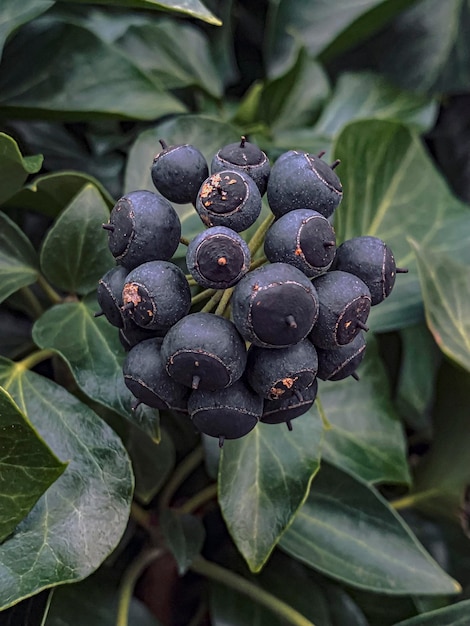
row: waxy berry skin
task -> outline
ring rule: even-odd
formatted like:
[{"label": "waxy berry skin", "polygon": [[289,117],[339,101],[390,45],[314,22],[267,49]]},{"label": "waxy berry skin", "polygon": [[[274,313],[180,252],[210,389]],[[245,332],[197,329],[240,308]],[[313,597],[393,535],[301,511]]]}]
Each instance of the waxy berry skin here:
[{"label": "waxy berry skin", "polygon": [[121,266],[115,266],[104,275],[99,281],[97,291],[97,300],[101,310],[94,315],[97,316],[104,314],[109,323],[121,329],[125,324],[125,318],[121,308],[123,304],[122,299],[122,291],[129,270]]},{"label": "waxy berry skin", "polygon": [[188,313],[191,305],[191,294],[189,285],[183,272],[179,267],[168,261],[150,261],[139,266],[128,274],[123,290],[123,307],[130,319],[142,328],[165,331]]},{"label": "waxy berry skin", "polygon": [[365,354],[366,344],[363,332],[360,332],[349,344],[331,349],[327,349],[317,348],[318,364],[318,369],[317,376],[322,380],[338,381],[350,376],[355,377],[356,370],[362,361]]},{"label": "waxy berry skin", "polygon": [[319,212],[327,218],[331,216],[342,199],[343,192],[341,183],[334,171],[327,163],[317,156],[298,151],[290,151],[280,156],[272,167],[267,188],[267,199],[272,212],[277,217],[297,209],[311,209]]},{"label": "waxy berry skin", "polygon": [[315,289],[310,280],[299,269],[284,263],[273,263],[251,271],[235,286],[232,297],[232,320],[244,339],[262,347],[282,348],[299,342],[309,334],[318,316],[318,297]]},{"label": "waxy berry skin", "polygon": [[181,223],[175,210],[169,202],[164,197],[149,191],[142,190],[131,192],[120,198],[111,211],[109,222],[103,226],[108,232],[108,242],[109,248],[117,263],[125,267],[130,271],[143,263],[154,260],[169,260],[175,252],[180,242],[181,230]]},{"label": "waxy berry skin", "polygon": [[261,195],[265,194],[270,173],[270,164],[267,155],[257,146],[247,141],[242,137],[240,142],[229,144],[220,149],[213,158],[211,164],[211,174],[225,170],[240,171],[250,176],[255,182],[259,190]]},{"label": "waxy berry skin", "polygon": [[312,384],[304,391],[296,395],[287,396],[283,396],[279,399],[273,400],[265,400],[262,415],[260,421],[267,424],[275,424],[286,423],[289,430],[292,430],[291,420],[304,414],[314,405],[318,390],[318,381],[316,377]]},{"label": "waxy berry skin", "polygon": [[179,204],[194,203],[199,189],[202,183],[209,175],[208,165],[202,153],[196,148],[189,144],[167,146],[165,142],[161,141],[163,150],[155,156],[151,169],[152,180],[157,190],[166,198],[172,202]]},{"label": "waxy berry skin", "polygon": [[249,249],[244,239],[231,229],[221,226],[216,226],[199,233],[189,244],[186,255],[186,263],[189,271],[197,283],[205,288],[226,289],[236,284],[249,270],[251,258]]}]

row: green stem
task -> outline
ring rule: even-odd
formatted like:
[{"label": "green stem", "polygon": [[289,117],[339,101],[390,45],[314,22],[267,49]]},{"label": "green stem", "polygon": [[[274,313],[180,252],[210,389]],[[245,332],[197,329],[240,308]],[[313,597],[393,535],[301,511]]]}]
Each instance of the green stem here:
[{"label": "green stem", "polygon": [[333,427],[331,423],[329,421],[327,417],[322,403],[319,395],[318,394],[315,400],[322,422],[323,426],[325,430],[331,430]]},{"label": "green stem", "polygon": [[20,361],[16,363],[17,369],[30,370],[40,363],[53,357],[57,355],[55,351],[51,349],[43,349],[32,353]]},{"label": "green stem", "polygon": [[274,215],[270,214],[261,224],[255,233],[250,241],[248,246],[250,251],[251,257],[253,257],[259,249],[263,243],[267,231],[270,227],[275,219]]},{"label": "green stem", "polygon": [[246,596],[264,606],[282,619],[286,620],[290,624],[294,626],[316,626],[295,609],[284,602],[277,597],[262,589],[243,577],[214,563],[208,561],[202,557],[197,557],[189,568],[193,571],[228,587]]},{"label": "green stem", "polygon": [[189,246],[190,241],[185,237],[181,236],[180,238],[180,242],[182,245]]},{"label": "green stem", "polygon": [[209,298],[215,294],[218,291],[214,289],[206,289],[192,297],[191,301],[191,305],[194,305],[203,301]]},{"label": "green stem", "polygon": [[120,589],[117,615],[116,626],[128,626],[128,617],[130,605],[133,595],[135,586],[143,571],[155,560],[164,554],[164,550],[160,548],[156,548],[148,551],[145,551],[135,559],[124,574]]},{"label": "green stem", "polygon": [[24,297],[34,319],[38,319],[43,313],[44,309],[39,300],[32,290],[28,287],[23,287],[20,291],[21,295]]},{"label": "green stem", "polygon": [[190,287],[194,287],[198,286],[198,284],[191,274],[186,274],[185,277]]},{"label": "green stem", "polygon": [[53,304],[58,304],[63,301],[62,297],[57,293],[44,277],[42,274],[38,274],[38,278],[37,282],[47,296]]},{"label": "green stem", "polygon": [[224,290],[217,290],[214,294],[208,301],[205,306],[201,309],[201,312],[211,312],[217,305],[223,296],[224,294]]},{"label": "green stem", "polygon": [[215,314],[218,315],[223,316],[225,311],[229,304],[234,290],[234,286],[229,288],[225,289],[222,297],[215,311]]},{"label": "green stem", "polygon": [[441,493],[438,489],[430,489],[428,490],[408,495],[390,502],[389,501],[390,506],[396,510],[400,510],[411,507],[422,501],[426,500],[432,497]]},{"label": "green stem", "polygon": [[131,518],[140,526],[147,531],[151,531],[151,517],[150,513],[134,501],[133,501],[131,505]]},{"label": "green stem", "polygon": [[169,507],[172,497],[179,487],[184,481],[198,466],[204,460],[204,451],[202,446],[199,445],[187,455],[176,468],[167,484],[161,493],[159,505],[161,509]]},{"label": "green stem", "polygon": [[217,483],[214,483],[207,486],[197,493],[176,509],[179,513],[186,514],[192,513],[199,508],[204,504],[209,501],[213,500],[217,495]]}]

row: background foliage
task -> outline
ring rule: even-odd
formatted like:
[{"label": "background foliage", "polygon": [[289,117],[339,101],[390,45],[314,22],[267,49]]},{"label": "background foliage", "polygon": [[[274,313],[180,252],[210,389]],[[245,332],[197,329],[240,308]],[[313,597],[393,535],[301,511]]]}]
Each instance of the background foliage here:
[{"label": "background foliage", "polygon": [[[466,0],[258,0],[204,1],[104,0],[100,2],[48,0],[3,0],[0,11],[0,622],[12,626],[104,625],[291,624],[323,626],[455,626],[469,621],[470,552],[468,534],[470,339],[470,121],[470,2]],[[366,358],[359,371],[360,379],[320,384],[319,400],[292,430],[261,425],[244,439],[226,442],[220,459],[216,441],[199,438],[185,419],[141,407],[134,414],[120,368],[125,353],[112,326],[94,315],[96,282],[114,263],[101,227],[115,201],[126,191],[152,188],[149,170],[161,136],[169,143],[194,143],[210,159],[217,149],[245,134],[274,159],[286,149],[325,150],[327,159],[339,158],[344,197],[334,222],[338,240],[368,233],[385,239],[408,274],[400,277],[391,297],[372,313]],[[187,239],[201,230],[201,222],[190,206],[177,207]]]}]

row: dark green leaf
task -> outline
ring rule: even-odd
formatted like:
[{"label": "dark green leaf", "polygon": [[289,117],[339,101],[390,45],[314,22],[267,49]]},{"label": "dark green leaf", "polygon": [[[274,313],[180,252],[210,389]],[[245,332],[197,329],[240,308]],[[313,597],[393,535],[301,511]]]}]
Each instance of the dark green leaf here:
[{"label": "dark green leaf", "polygon": [[375,483],[383,482],[410,483],[410,478],[407,460],[406,444],[402,427],[396,415],[389,397],[389,386],[385,369],[378,355],[377,346],[373,336],[367,336],[366,356],[358,371],[359,382],[350,377],[342,381],[327,381],[321,384],[319,394],[327,418],[332,428],[325,430],[325,439],[323,447],[323,455],[328,461],[368,482]]},{"label": "dark green leaf", "polygon": [[84,119],[103,114],[121,118],[151,120],[172,113],[180,113],[185,110],[183,104],[163,89],[161,84],[138,68],[134,63],[115,47],[84,28],[68,24],[39,19],[34,21],[33,26],[27,25],[5,47],[2,64],[3,72],[0,81],[0,110],[9,117],[31,114],[52,117],[57,120],[59,116]]},{"label": "dark green leaf", "polygon": [[62,463],[53,453],[39,435],[31,423],[14,402],[9,393],[0,387],[0,543],[4,540],[15,528],[31,509],[40,497],[65,470],[67,463]]},{"label": "dark green leaf", "polygon": [[145,9],[149,10],[153,9],[170,11],[180,13],[188,17],[192,17],[197,18],[214,25],[221,25],[220,20],[215,16],[198,0],[182,0],[178,1],[170,0],[85,0],[60,0],[69,2],[90,4],[88,3],[99,4],[103,4],[107,6],[122,6],[131,9]]},{"label": "dark green leaf", "polygon": [[205,531],[201,520],[193,515],[182,513],[169,509],[164,509],[160,515],[161,526],[166,542],[177,562],[179,574],[182,575],[187,571],[194,558],[200,554],[205,538]]},{"label": "dark green leaf", "polygon": [[[192,25],[172,20],[158,20],[160,21],[130,27],[118,43],[120,47],[136,65],[148,74],[156,77],[168,89],[188,87],[199,87],[215,98],[221,98],[223,88],[214,62],[210,55],[209,41],[199,29]],[[182,41],[186,42],[184,47],[180,46]]]},{"label": "dark green leaf", "polygon": [[100,193],[94,186],[87,184],[59,216],[45,238],[41,251],[41,268],[46,277],[56,286],[67,292],[82,295],[96,289],[98,281],[115,262],[108,246],[108,238],[101,225],[109,220],[109,210]]},{"label": "dark green leaf", "polygon": [[307,496],[310,483],[319,468],[322,427],[318,412],[315,406],[308,412],[294,421],[292,433],[283,425],[260,424],[243,439],[227,441],[224,445],[219,468],[219,503],[229,530],[238,548],[253,572],[260,570]]},{"label": "dark green leaf", "polygon": [[13,138],[3,133],[0,133],[0,205],[12,196],[19,191],[29,175],[38,172],[41,168],[43,159],[42,155],[23,157],[20,152],[18,145]]},{"label": "dark green leaf", "polygon": [[[52,600],[45,622],[41,626],[102,626],[116,626],[116,621],[119,597],[119,583],[115,572],[103,566],[96,572],[81,582],[56,588],[53,593]],[[128,616],[128,622],[130,626],[159,626],[160,622],[152,615],[147,607],[134,596],[130,604]]]},{"label": "dark green leaf", "polygon": [[336,140],[335,156],[342,160],[338,172],[344,186],[344,197],[335,214],[335,227],[339,241],[359,235],[372,235],[381,238],[391,247],[399,267],[409,268],[409,274],[399,275],[390,297],[372,309],[368,324],[376,330],[393,330],[419,322],[422,318],[422,302],[414,254],[406,237],[431,247],[436,251],[448,252],[450,256],[470,262],[470,236],[468,208],[453,197],[425,150],[420,140],[410,129],[392,121],[360,121],[348,125]]},{"label": "dark green leaf", "polygon": [[31,333],[32,323],[30,319],[21,314],[17,311],[13,311],[4,307],[0,309],[0,355],[13,359],[15,359],[29,353],[34,347],[31,337]]},{"label": "dark green leaf", "polygon": [[[412,242],[412,246],[416,255],[426,315],[426,320],[436,342],[444,353],[468,371],[470,370],[470,266],[453,260],[446,255],[434,252],[432,248],[422,247]],[[467,230],[467,240],[470,240],[470,226]]]},{"label": "dark green leaf", "polygon": [[82,172],[64,171],[39,176],[32,182],[25,186],[6,203],[6,207],[13,207],[40,212],[51,217],[56,217],[83,189],[85,185],[92,185],[99,191],[108,207],[115,205],[113,199],[99,181],[91,176]]},{"label": "dark green leaf", "polygon": [[[174,118],[163,123],[150,130],[144,131],[137,139],[130,151],[126,170],[125,187],[126,192],[139,189],[155,190],[150,174],[150,170],[154,157],[161,149],[158,139],[164,139],[168,145],[189,143],[201,150],[209,164],[213,156],[220,148],[229,143],[236,141],[240,136],[235,128],[214,118],[195,115],[188,115]],[[174,205],[181,220],[183,235],[190,239],[203,230],[204,226],[192,205]],[[180,247],[175,256],[184,256],[187,249]]]},{"label": "dark green leaf", "polygon": [[56,0],[22,0],[20,3],[15,0],[2,0],[2,4],[0,7],[0,60],[4,43],[10,34],[23,24],[38,16],[52,6]]},{"label": "dark green leaf", "polygon": [[5,608],[48,587],[61,583],[82,579],[94,571],[116,546],[127,525],[133,486],[133,480],[129,458],[118,436],[89,408],[52,381],[27,370],[19,370],[15,364],[5,359],[0,359],[0,384],[6,388],[49,446],[60,458],[69,460],[68,467],[62,475],[48,490],[18,527],[15,533],[0,546],[0,607]]},{"label": "dark green leaf", "polygon": [[9,296],[19,289],[33,283],[37,280],[38,272],[38,260],[37,255],[32,245],[28,239],[14,222],[4,214],[0,212],[0,303]]},{"label": "dark green leaf", "polygon": [[450,606],[424,614],[415,617],[398,623],[396,626],[467,626],[468,624],[470,612],[470,600],[465,600]]},{"label": "dark green leaf", "polygon": [[453,594],[460,592],[460,586],[443,571],[419,543],[409,528],[378,493],[366,484],[339,470],[327,465],[323,465],[313,484],[308,499],[281,540],[280,545],[288,554],[315,569],[350,586],[391,595],[430,595]]},{"label": "dark green leaf", "polygon": [[33,329],[33,339],[39,347],[57,350],[69,365],[79,387],[89,398],[117,412],[137,425],[149,434],[153,434],[158,414],[154,410],[142,411],[140,407],[135,413],[131,408],[134,398],[125,385],[122,370],[122,362],[124,358],[124,352],[118,337],[118,329],[112,326],[103,318],[95,318],[94,313],[98,308],[94,294],[81,302],[71,302],[57,305],[49,309],[37,320]]},{"label": "dark green leaf", "polygon": [[268,57],[270,74],[277,76],[291,66],[299,47],[304,45],[313,57],[326,52],[332,54],[350,47],[375,32],[385,23],[416,0],[337,0],[333,2],[326,0],[279,0],[271,3],[270,28],[268,35]]}]

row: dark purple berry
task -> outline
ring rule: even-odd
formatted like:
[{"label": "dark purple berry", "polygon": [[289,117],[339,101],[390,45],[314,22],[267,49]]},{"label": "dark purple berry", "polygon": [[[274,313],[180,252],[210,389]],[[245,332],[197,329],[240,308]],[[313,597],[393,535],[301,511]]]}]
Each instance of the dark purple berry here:
[{"label": "dark purple berry", "polygon": [[125,319],[122,312],[122,290],[128,274],[128,270],[121,266],[116,266],[107,272],[99,281],[97,291],[97,300],[101,310],[94,314],[96,318],[103,313],[110,324],[119,328],[124,327]]},{"label": "dark purple berry", "polygon": [[265,153],[257,146],[247,141],[245,137],[242,137],[240,142],[230,144],[220,149],[214,157],[211,163],[211,174],[225,170],[240,171],[250,176],[255,182],[262,196],[266,191],[267,183],[270,173],[270,165],[269,160]]},{"label": "dark purple berry", "polygon": [[354,376],[357,368],[362,361],[365,354],[366,343],[363,332],[360,332],[351,342],[346,345],[330,349],[317,348],[318,360],[318,371],[317,376],[322,380],[338,381],[350,376]]},{"label": "dark purple berry", "polygon": [[286,423],[289,430],[292,430],[291,420],[305,414],[311,408],[315,401],[318,389],[318,382],[316,377],[312,384],[303,392],[296,395],[285,397],[275,400],[265,400],[264,405],[263,413],[260,421],[269,424],[275,424]]}]

